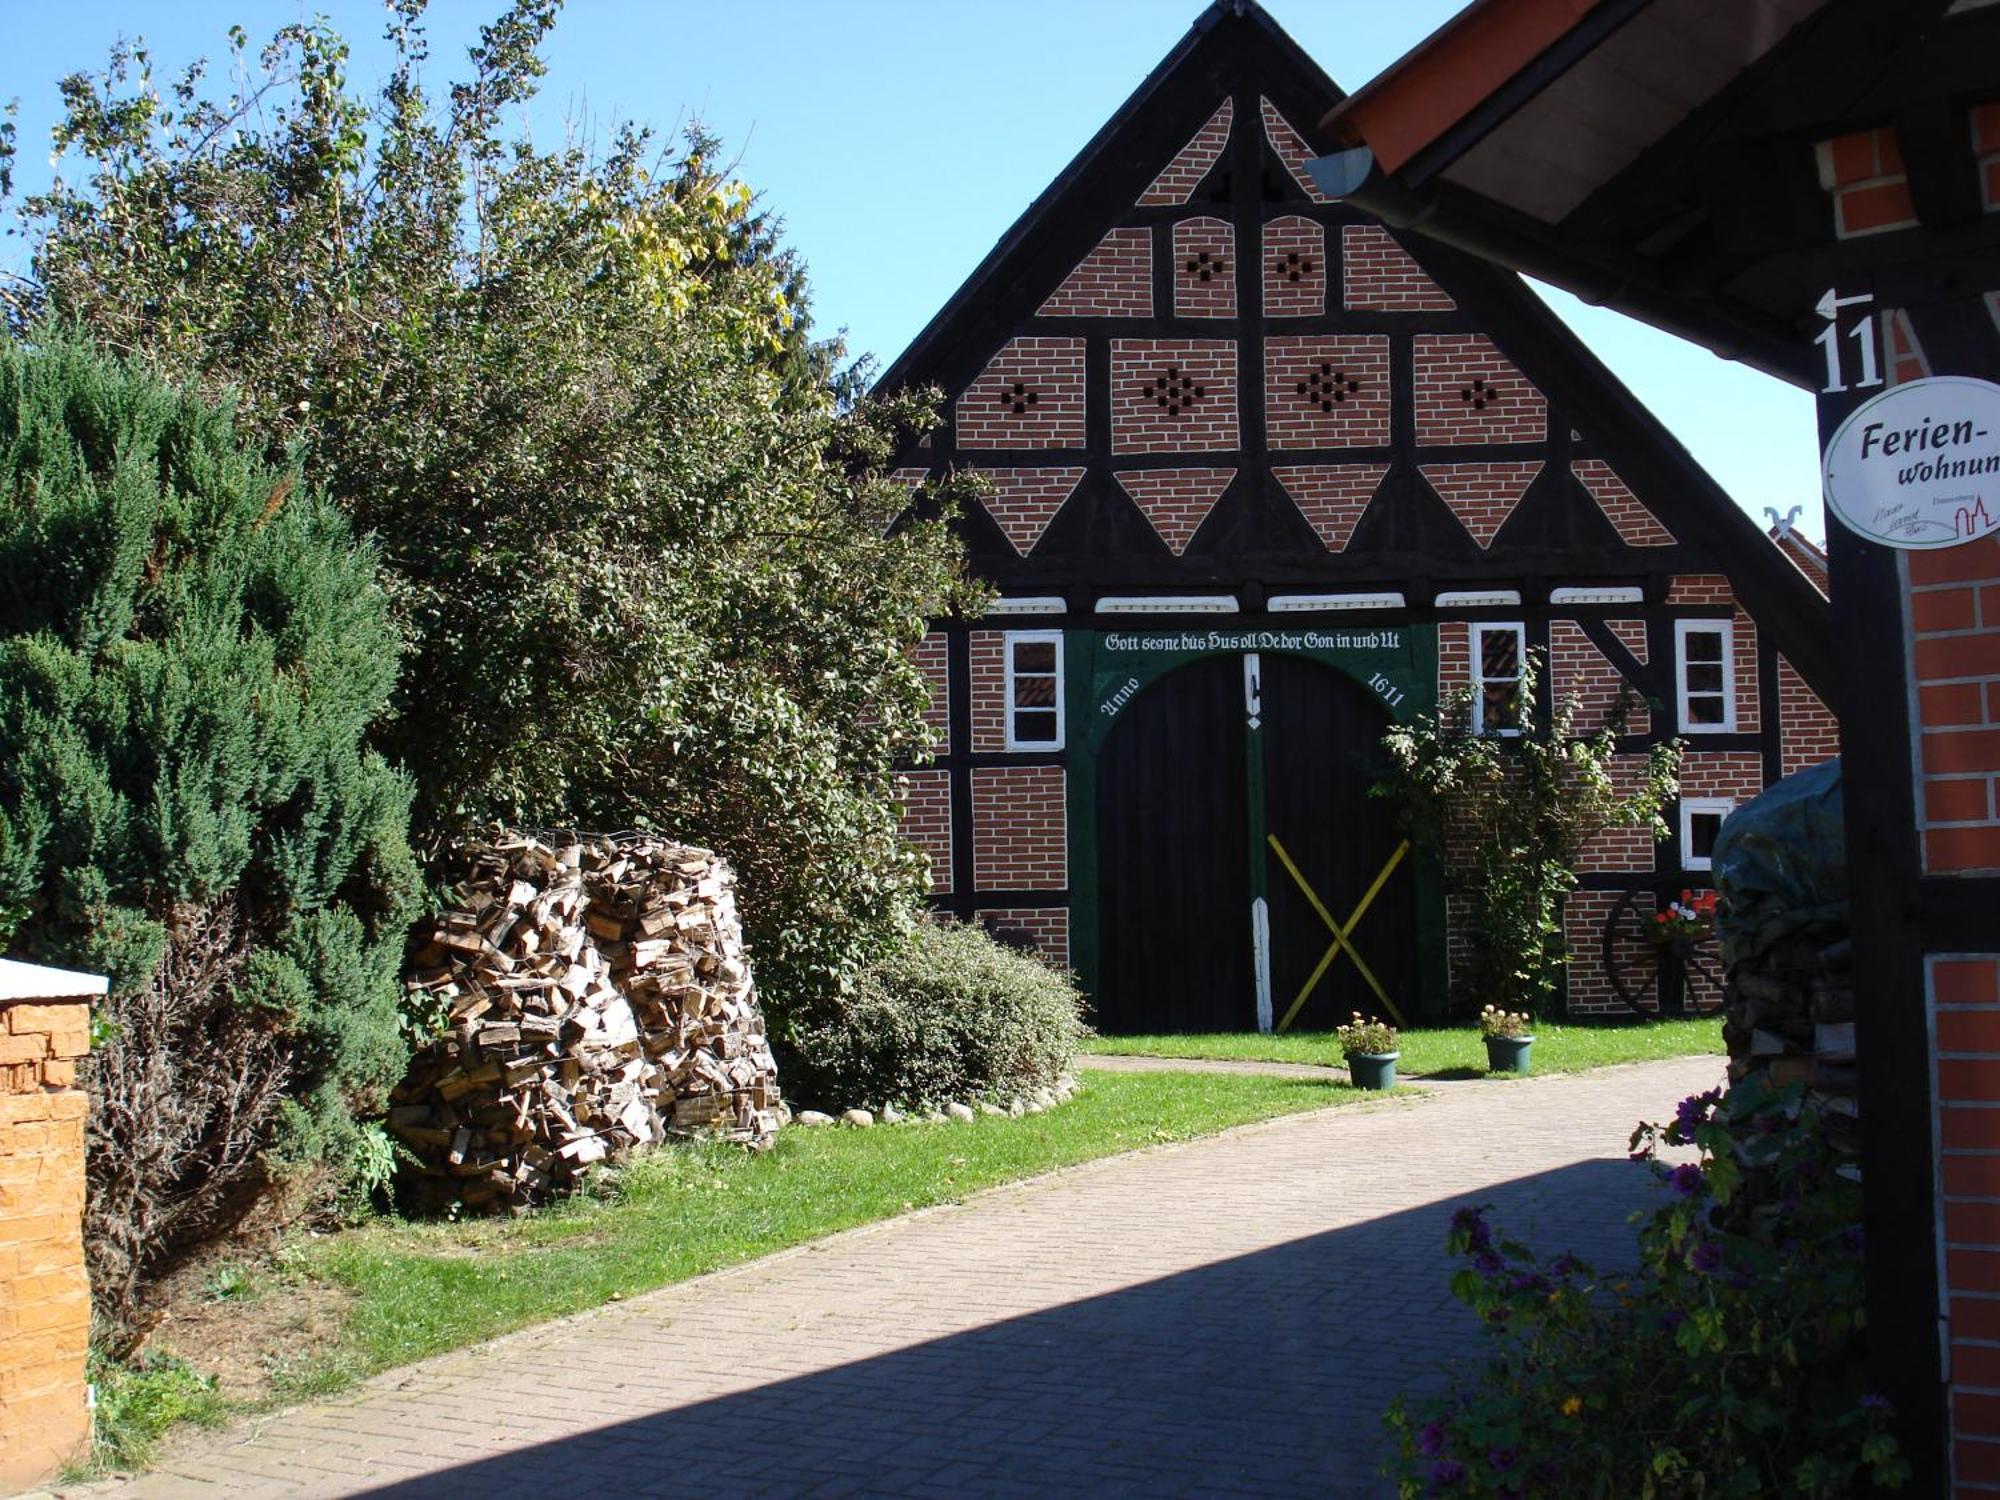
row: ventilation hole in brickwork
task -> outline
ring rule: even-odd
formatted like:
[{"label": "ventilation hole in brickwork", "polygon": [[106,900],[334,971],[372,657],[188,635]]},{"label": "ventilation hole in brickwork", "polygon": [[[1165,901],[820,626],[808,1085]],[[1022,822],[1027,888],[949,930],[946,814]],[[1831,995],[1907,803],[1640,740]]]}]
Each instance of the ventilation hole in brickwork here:
[{"label": "ventilation hole in brickwork", "polygon": [[1309,406],[1316,406],[1324,412],[1330,413],[1336,404],[1341,404],[1360,391],[1360,382],[1347,371],[1331,362],[1322,362],[1316,366],[1308,367],[1305,377],[1296,382],[1295,393]]},{"label": "ventilation hole in brickwork", "polygon": [[1039,393],[1022,382],[1015,382],[1010,385],[1003,383],[998,392],[999,403],[1016,415],[1022,415],[1039,402]]},{"label": "ventilation hole in brickwork", "polygon": [[1189,275],[1202,282],[1209,282],[1213,276],[1223,274],[1227,269],[1226,263],[1219,253],[1203,250],[1188,258],[1185,264],[1185,270]]},{"label": "ventilation hole in brickwork", "polygon": [[1290,252],[1276,260],[1273,270],[1274,275],[1293,283],[1299,282],[1303,276],[1311,274],[1314,268],[1312,259],[1297,252]]},{"label": "ventilation hole in brickwork", "polygon": [[1142,386],[1143,397],[1152,401],[1170,416],[1178,416],[1206,396],[1205,386],[1197,384],[1192,376],[1184,372],[1177,366],[1167,366]]},{"label": "ventilation hole in brickwork", "polygon": [[1487,406],[1499,403],[1502,393],[1497,384],[1487,382],[1483,379],[1475,379],[1469,386],[1461,390],[1461,399],[1476,410],[1484,410]]}]

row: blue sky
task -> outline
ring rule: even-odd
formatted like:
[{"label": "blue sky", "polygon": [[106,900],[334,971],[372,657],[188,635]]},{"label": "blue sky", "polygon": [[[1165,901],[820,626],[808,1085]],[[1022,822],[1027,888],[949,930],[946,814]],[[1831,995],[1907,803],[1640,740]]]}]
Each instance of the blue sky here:
[{"label": "blue sky", "polygon": [[[579,119],[634,118],[667,130],[696,116],[725,138],[745,177],[782,216],[811,269],[819,326],[847,328],[853,348],[891,360],[945,301],[1006,228],[1171,47],[1203,6],[1192,0],[571,0],[549,47],[550,74],[525,123],[539,137],[555,141]],[[1802,530],[1823,537],[1811,396],[1638,324],[1549,291],[1558,311],[1752,515],[1803,505]],[[382,8],[365,0],[329,0],[308,7],[282,0],[0,0],[0,97],[20,100],[21,187],[31,190],[47,181],[46,145],[62,74],[99,67],[117,36],[144,36],[163,72],[201,55],[222,58],[232,22],[258,40],[288,21],[323,12],[351,38],[357,78],[380,76]],[[1335,79],[1351,87],[1367,80],[1450,16],[1458,0],[1268,0],[1268,9]],[[433,0],[432,80],[441,87],[500,0]],[[19,242],[0,247],[12,264]]]}]

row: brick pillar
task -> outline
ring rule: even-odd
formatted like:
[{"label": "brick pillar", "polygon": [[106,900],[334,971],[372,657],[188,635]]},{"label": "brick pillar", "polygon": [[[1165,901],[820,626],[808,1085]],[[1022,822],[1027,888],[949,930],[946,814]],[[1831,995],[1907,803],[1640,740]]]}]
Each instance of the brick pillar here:
[{"label": "brick pillar", "polygon": [[106,989],[102,978],[0,960],[0,1492],[13,1492],[47,1479],[86,1449],[91,1435],[85,1365],[91,1313],[82,1244],[86,1099],[76,1080],[78,1062],[87,1050],[90,1000]]}]

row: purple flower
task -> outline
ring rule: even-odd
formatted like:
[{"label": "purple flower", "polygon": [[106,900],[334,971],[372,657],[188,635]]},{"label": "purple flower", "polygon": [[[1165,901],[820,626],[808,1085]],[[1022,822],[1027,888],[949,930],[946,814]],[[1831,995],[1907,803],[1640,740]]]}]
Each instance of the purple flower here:
[{"label": "purple flower", "polygon": [[1868,1393],[1860,1396],[1858,1404],[1862,1410],[1886,1412],[1891,1409],[1891,1402],[1885,1397],[1876,1393]]},{"label": "purple flower", "polygon": [[1491,1249],[1480,1249],[1472,1261],[1476,1269],[1484,1274],[1493,1275],[1503,1269],[1504,1263],[1501,1257]]},{"label": "purple flower", "polygon": [[1427,1457],[1438,1457],[1445,1447],[1445,1433],[1443,1423],[1439,1420],[1432,1420],[1418,1430],[1415,1443],[1418,1452]]},{"label": "purple flower", "polygon": [[1723,1263],[1723,1254],[1720,1246],[1712,1240],[1703,1240],[1697,1244],[1689,1256],[1688,1263],[1692,1269],[1702,1274],[1713,1274],[1721,1268]]},{"label": "purple flower", "polygon": [[1668,1179],[1674,1190],[1683,1197],[1691,1197],[1698,1191],[1703,1181],[1701,1169],[1695,1164],[1682,1164],[1672,1169]]},{"label": "purple flower", "polygon": [[1495,1447],[1489,1450],[1487,1457],[1489,1465],[1496,1470],[1505,1471],[1512,1468],[1516,1460],[1516,1453],[1510,1449]]},{"label": "purple flower", "polygon": [[1556,1257],[1550,1264],[1549,1271],[1559,1279],[1567,1279],[1575,1274],[1579,1268],[1579,1264],[1572,1255],[1565,1253]]},{"label": "purple flower", "polygon": [[1862,1254],[1864,1242],[1863,1229],[1858,1225],[1851,1225],[1842,1229],[1838,1241],[1843,1252],[1852,1257],[1859,1258]]},{"label": "purple flower", "polygon": [[1453,1230],[1466,1234],[1469,1244],[1476,1249],[1483,1249],[1491,1242],[1491,1230],[1484,1220],[1482,1210],[1474,1207],[1464,1207],[1455,1212],[1452,1220]]},{"label": "purple flower", "polygon": [[1463,1464],[1451,1458],[1441,1458],[1433,1466],[1431,1472],[1433,1490],[1462,1482],[1467,1476],[1467,1470]]}]

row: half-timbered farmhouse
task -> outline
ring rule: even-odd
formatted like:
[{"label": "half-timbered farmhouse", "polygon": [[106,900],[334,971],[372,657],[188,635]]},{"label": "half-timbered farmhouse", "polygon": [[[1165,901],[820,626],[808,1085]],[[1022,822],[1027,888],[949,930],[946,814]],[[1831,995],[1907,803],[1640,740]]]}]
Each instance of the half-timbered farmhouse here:
[{"label": "half-timbered farmhouse", "polygon": [[921,652],[947,738],[936,760],[907,774],[905,827],[930,856],[940,906],[1018,932],[1079,973],[1106,1031],[1326,1026],[1357,1009],[1415,1019],[1440,1013],[1448,987],[1453,907],[1436,872],[1406,851],[1390,806],[1369,796],[1384,730],[1468,683],[1486,728],[1507,730],[1525,653],[1546,652],[1545,694],[1580,690],[1600,715],[1626,680],[1650,705],[1627,721],[1627,752],[1675,735],[1690,746],[1669,842],[1623,833],[1592,848],[1566,920],[1574,954],[1566,1002],[1575,1013],[1618,1009],[1598,937],[1620,897],[1705,884],[1708,845],[1723,814],[1777,777],[1835,753],[1826,604],[1816,587],[1517,278],[1420,237],[1403,238],[1317,192],[1304,168],[1334,83],[1249,0],[1220,0],[1023,216],[884,377],[884,387],[935,385],[948,397],[944,428],[901,456],[901,479],[976,468],[992,492],[961,528],[972,565],[1001,595],[979,622],[939,622]]}]

